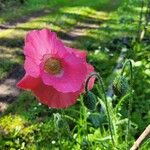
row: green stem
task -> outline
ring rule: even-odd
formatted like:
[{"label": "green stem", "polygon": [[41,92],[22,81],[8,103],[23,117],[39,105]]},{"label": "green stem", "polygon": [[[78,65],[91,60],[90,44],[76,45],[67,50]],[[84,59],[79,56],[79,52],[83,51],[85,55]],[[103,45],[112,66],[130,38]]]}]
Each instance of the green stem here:
[{"label": "green stem", "polygon": [[[65,118],[69,119],[73,121],[77,124],[79,123],[76,121],[76,120],[69,116],[65,114],[64,110],[63,109],[59,110],[61,111],[61,116],[62,114],[63,120]],[[73,141],[74,144],[75,142],[81,146],[81,144],[77,141],[76,137],[74,140],[73,136],[73,133],[71,131],[70,134],[68,134],[69,139]]]},{"label": "green stem", "polygon": [[103,81],[101,77],[98,73],[95,72],[91,74],[88,78],[85,85],[85,91],[88,92],[88,84],[90,80],[93,76],[97,77],[99,86],[100,88],[101,86],[104,97],[101,98],[104,100],[106,107],[106,111],[108,119],[109,131],[110,133],[113,146],[115,146],[115,144],[113,134],[113,126],[111,121],[111,117],[110,116],[108,103],[106,95]]},{"label": "green stem", "polygon": [[[87,110],[86,107],[84,106],[84,103],[83,103],[83,96],[82,95],[80,99],[81,99],[82,113],[81,114],[82,114],[82,117],[81,118],[82,118],[82,122],[84,124],[84,128],[83,128],[84,131],[83,131],[86,137],[88,135],[88,132],[87,132]],[[82,117],[83,117],[83,118]],[[82,124],[81,124],[82,125]]]},{"label": "green stem", "polygon": [[128,144],[129,139],[129,135],[131,122],[130,120],[131,118],[132,105],[133,99],[133,95],[132,91],[133,87],[133,68],[131,60],[127,60],[124,64],[122,69],[121,74],[123,76],[125,69],[127,66],[128,65],[129,65],[130,71],[130,92],[129,90],[131,97],[129,98],[128,109],[128,120],[127,129],[126,142],[127,146],[127,150],[129,149],[129,142]]},{"label": "green stem", "polygon": [[115,145],[115,144],[113,136],[113,132],[112,128],[113,128],[110,115],[109,110],[108,102],[106,96],[104,85],[103,81],[100,75],[98,75],[99,77],[99,82],[98,82],[100,87],[101,84],[103,95],[104,93],[104,101],[106,106],[106,110],[108,118],[108,123],[110,127],[111,128],[109,128],[112,141],[112,144]]}]

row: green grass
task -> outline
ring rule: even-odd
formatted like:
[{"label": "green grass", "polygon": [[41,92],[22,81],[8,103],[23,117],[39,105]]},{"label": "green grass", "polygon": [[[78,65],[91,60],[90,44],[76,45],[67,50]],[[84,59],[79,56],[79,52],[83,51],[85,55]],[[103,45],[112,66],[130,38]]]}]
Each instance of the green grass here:
[{"label": "green grass", "polygon": [[[18,24],[13,28],[0,31],[0,79],[2,79],[9,74],[13,67],[24,63],[22,51],[24,43],[24,38],[27,32],[34,29],[50,28],[57,33],[60,38],[71,42],[69,45],[76,48],[88,50],[88,62],[92,64],[97,72],[101,74],[107,86],[112,76],[112,71],[115,65],[121,49],[125,45],[121,42],[122,37],[135,37],[137,33],[138,22],[139,9],[140,4],[138,0],[128,1],[126,0],[120,1],[115,0],[115,4],[110,0],[95,1],[87,0],[79,0],[73,1],[69,0],[63,1],[65,0],[45,0],[41,1],[37,0],[29,0],[23,5],[17,4],[15,7],[10,4],[8,5],[10,12],[5,7],[0,15],[0,23],[6,23],[15,20],[39,10],[46,9],[52,10],[51,12],[29,20],[25,23]],[[41,149],[45,150],[52,149],[62,149],[68,150],[72,149],[111,150],[112,146],[110,139],[108,128],[108,123],[106,120],[106,112],[102,111],[99,115],[97,111],[91,111],[84,107],[82,101],[82,95],[74,106],[64,110],[60,110],[50,109],[46,106],[40,104],[30,92],[22,92],[3,114],[0,118],[0,149],[9,149],[13,150],[18,149],[30,149],[35,150]],[[150,101],[149,97],[150,93],[149,70],[150,70],[149,59],[150,58],[149,51],[150,47],[148,43],[129,41],[130,45],[128,49],[127,58],[133,59],[134,63],[134,95],[133,110],[131,118],[132,122],[130,140],[130,147],[134,142],[135,140],[150,122]],[[115,125],[115,141],[117,146],[122,150],[126,149],[125,137],[126,133],[127,117],[127,108],[128,98],[127,96],[120,99],[114,96],[113,109],[110,103],[111,118]],[[72,38],[69,33],[75,29],[80,25],[86,26],[83,30],[81,35],[77,36],[77,38]],[[145,145],[144,143],[141,150],[147,150],[150,146],[148,139]],[[93,92],[98,94],[95,86]],[[103,110],[102,105],[100,110]]]},{"label": "green grass", "polygon": [[0,17],[0,23],[6,23],[8,21],[14,20],[26,15],[27,15],[38,10],[46,9],[50,8],[50,9],[54,10],[60,7],[65,6],[73,7],[74,6],[78,6],[91,7],[95,9],[105,9],[105,6],[111,2],[108,0],[98,1],[94,3],[89,1],[88,0],[88,4],[86,0],[78,0],[73,2],[69,0],[64,1],[62,0],[45,0],[41,1],[37,0],[27,0],[25,4],[21,5],[22,4],[17,3],[17,6],[15,2],[14,3],[9,2],[6,6],[8,5],[9,9],[9,12],[7,6],[5,9],[5,6],[1,12]]},{"label": "green grass", "polygon": [[[92,24],[97,24],[99,27],[99,22],[100,22],[107,19],[108,17],[108,12],[100,11],[95,9],[102,9],[107,5],[111,2],[110,1],[106,1],[94,3],[94,4],[90,2],[86,3],[86,6],[82,6],[85,2],[84,0],[80,1],[77,1],[73,3],[69,1],[68,2],[60,1],[59,0],[54,2],[49,1],[45,2],[37,3],[37,1],[32,1],[31,6],[30,4],[29,6],[30,2],[25,4],[25,5],[15,8],[14,7],[16,16],[13,16],[13,13],[8,12],[3,14],[2,12],[1,16],[2,20],[3,18],[7,19],[6,14],[10,18],[14,20],[20,17],[19,15],[23,16],[22,11],[26,8],[24,13],[26,14],[26,15],[35,9],[31,8],[35,5],[38,10],[40,10],[42,6],[46,9],[48,5],[50,9],[52,8],[52,12],[49,13],[31,20],[25,23],[19,24],[14,28],[5,30],[0,33],[0,43],[2,46],[3,56],[3,60],[7,59],[8,54],[10,59],[14,59],[14,55],[15,56],[15,61],[19,64],[23,62],[19,61],[23,58],[21,57],[23,56],[14,54],[14,51],[22,51],[23,44],[23,40],[27,32],[34,29],[49,28],[56,32],[60,38],[67,40],[71,40],[71,36],[67,33],[72,30],[74,29],[78,22],[85,23],[90,20],[95,20],[98,22]],[[85,44],[87,43],[85,42],[80,42],[80,38],[79,36],[79,40],[72,40],[71,43],[72,46],[78,48],[85,49],[89,49],[89,46]],[[6,68],[8,69],[1,69],[2,71],[1,78],[7,75],[11,69],[11,67]],[[90,46],[93,41],[93,37],[89,37],[88,39]],[[52,5],[56,6],[54,10]],[[85,29],[85,33],[89,29]],[[5,50],[3,52],[3,49],[7,49]],[[28,9],[31,10],[31,11],[28,11]],[[47,5],[47,3],[51,4]],[[86,36],[85,34],[85,38],[86,40]],[[81,11],[76,11],[79,10]],[[81,39],[82,41],[82,36]]]}]

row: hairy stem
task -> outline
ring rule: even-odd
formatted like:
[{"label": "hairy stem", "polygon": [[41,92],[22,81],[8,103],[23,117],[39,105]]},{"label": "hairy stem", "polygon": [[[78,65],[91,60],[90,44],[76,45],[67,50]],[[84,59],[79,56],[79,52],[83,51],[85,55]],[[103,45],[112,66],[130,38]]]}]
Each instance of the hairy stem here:
[{"label": "hairy stem", "polygon": [[130,96],[128,106],[128,118],[127,129],[126,142],[127,146],[127,150],[129,149],[129,142],[128,144],[129,139],[129,135],[131,122],[130,120],[131,118],[132,105],[133,99],[133,91],[132,93],[133,85],[133,68],[131,60],[127,60],[124,64],[121,72],[122,77],[125,70],[125,69],[129,64],[130,72],[130,88],[129,93],[130,91]]},{"label": "hairy stem", "polygon": [[103,96],[102,98],[105,103],[106,107],[106,111],[108,119],[109,131],[110,133],[113,146],[115,146],[115,144],[113,134],[113,126],[111,120],[110,114],[109,111],[109,107],[108,102],[106,96],[105,89],[103,81],[101,77],[98,73],[95,72],[91,74],[88,78],[85,85],[85,91],[88,92],[88,84],[91,78],[95,76],[96,78],[97,76],[99,87],[103,88],[102,89],[103,94],[104,98]]}]

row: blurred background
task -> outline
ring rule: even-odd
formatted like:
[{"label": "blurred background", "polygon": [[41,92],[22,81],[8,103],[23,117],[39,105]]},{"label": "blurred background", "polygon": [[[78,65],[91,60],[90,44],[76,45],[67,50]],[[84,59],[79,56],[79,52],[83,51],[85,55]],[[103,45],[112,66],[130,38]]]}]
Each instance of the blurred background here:
[{"label": "blurred background", "polygon": [[[103,78],[107,88],[114,78],[116,74],[114,74],[120,55],[124,60],[128,58],[132,60],[134,65],[134,99],[131,117],[132,124],[131,129],[131,137],[130,146],[150,122],[150,4],[149,0],[66,0],[0,0],[0,149],[5,150],[9,149],[13,150],[18,149],[61,149],[65,150],[70,149],[95,149],[98,147],[101,149],[110,149],[109,144],[105,138],[109,133],[107,127],[106,116],[100,114],[96,124],[92,119],[88,118],[89,127],[87,131],[92,142],[92,147],[84,138],[84,134],[79,132],[78,128],[82,124],[78,124],[81,118],[79,113],[81,111],[79,99],[76,105],[68,109],[64,110],[65,116],[69,115],[77,121],[69,120],[68,118],[65,128],[62,124],[61,135],[59,130],[55,130],[54,118],[54,114],[61,113],[61,110],[50,109],[45,106],[38,103],[30,92],[21,91],[16,88],[16,83],[23,77],[24,73],[23,65],[24,61],[23,48],[25,35],[31,30],[37,29],[48,28],[56,32],[59,38],[68,46],[88,51],[88,62],[94,66],[96,71],[100,73]],[[119,111],[115,116],[119,117],[118,121],[127,117],[127,99],[121,105],[117,106],[120,100],[116,98],[113,102],[114,107],[119,107]],[[124,125],[123,121],[117,129],[117,143],[122,150],[124,149],[125,139]],[[71,132],[73,137],[80,134],[80,138],[76,142],[69,138],[66,131]],[[150,146],[150,140],[148,139],[141,149],[148,150]],[[97,130],[99,126],[103,131]]]}]

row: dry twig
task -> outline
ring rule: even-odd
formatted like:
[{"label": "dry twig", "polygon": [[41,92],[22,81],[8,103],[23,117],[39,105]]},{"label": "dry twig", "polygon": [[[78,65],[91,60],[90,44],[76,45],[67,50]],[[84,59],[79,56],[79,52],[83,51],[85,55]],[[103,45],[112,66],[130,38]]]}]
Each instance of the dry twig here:
[{"label": "dry twig", "polygon": [[144,131],[140,136],[135,142],[133,146],[132,146],[130,150],[137,150],[144,139],[149,135],[150,135],[150,124],[149,124]]}]

